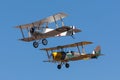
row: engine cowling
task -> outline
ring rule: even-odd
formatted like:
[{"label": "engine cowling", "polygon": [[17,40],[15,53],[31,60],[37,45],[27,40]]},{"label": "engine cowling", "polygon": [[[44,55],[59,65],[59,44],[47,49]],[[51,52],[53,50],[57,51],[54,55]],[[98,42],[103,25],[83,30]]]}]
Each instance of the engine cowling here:
[{"label": "engine cowling", "polygon": [[53,59],[57,61],[64,60],[66,55],[66,53],[64,52],[53,52],[52,55]]}]

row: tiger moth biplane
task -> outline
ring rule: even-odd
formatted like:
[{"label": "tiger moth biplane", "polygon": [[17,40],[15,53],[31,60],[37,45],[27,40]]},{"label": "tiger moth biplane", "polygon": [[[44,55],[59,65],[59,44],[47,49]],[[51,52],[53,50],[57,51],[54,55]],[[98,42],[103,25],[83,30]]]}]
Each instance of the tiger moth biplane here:
[{"label": "tiger moth biplane", "polygon": [[[60,13],[58,13],[43,19],[32,23],[18,26],[15,27],[18,28],[21,30],[22,36],[23,38],[19,40],[21,40],[27,42],[29,42],[33,41],[33,45],[36,49],[38,47],[41,42],[42,42],[43,45],[47,45],[48,43],[47,39],[46,38],[54,37],[65,36],[72,36],[72,38],[74,34],[78,32],[82,32],[81,31],[80,29],[76,29],[75,26],[68,26],[64,25],[63,18],[64,18],[68,15],[62,12]],[[54,22],[56,26],[56,27],[55,29],[51,28],[49,28],[48,24],[52,23]],[[25,31],[22,30],[26,29],[27,31],[27,35],[28,35],[26,38],[24,33]],[[60,21],[61,25],[62,26],[58,26],[57,20],[58,21]]]},{"label": "tiger moth biplane", "polygon": [[[92,53],[86,53],[84,47],[85,45],[92,44],[92,42],[85,41],[79,42],[71,44],[60,46],[48,48],[43,48],[39,50],[43,50],[46,51],[48,58],[49,59],[42,62],[47,62],[58,63],[57,68],[60,69],[61,69],[61,68],[64,64],[66,68],[70,68],[68,67],[70,66],[68,62],[73,61],[81,60],[96,59],[100,56],[104,54],[101,54],[101,50],[100,46],[98,46],[94,49]],[[63,49],[67,48],[71,48],[69,47],[76,47],[78,50],[78,52],[72,51],[66,51]],[[79,46],[83,47],[82,48],[81,53],[80,51],[80,47]],[[58,51],[55,51],[56,50]]]}]

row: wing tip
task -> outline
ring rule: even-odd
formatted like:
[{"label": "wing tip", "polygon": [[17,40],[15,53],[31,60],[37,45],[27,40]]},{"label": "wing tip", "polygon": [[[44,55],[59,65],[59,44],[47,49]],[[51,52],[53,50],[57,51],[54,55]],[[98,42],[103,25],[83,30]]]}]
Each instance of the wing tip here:
[{"label": "wing tip", "polygon": [[20,28],[20,26],[15,26],[12,28]]}]

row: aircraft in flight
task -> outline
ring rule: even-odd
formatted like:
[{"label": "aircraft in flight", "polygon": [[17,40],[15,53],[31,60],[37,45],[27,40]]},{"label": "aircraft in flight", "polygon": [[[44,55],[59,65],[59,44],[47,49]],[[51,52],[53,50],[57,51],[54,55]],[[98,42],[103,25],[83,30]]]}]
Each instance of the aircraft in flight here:
[{"label": "aircraft in flight", "polygon": [[[22,34],[23,39],[22,37],[22,39],[18,39],[26,42],[30,42],[33,41],[33,45],[36,49],[38,47],[41,42],[42,42],[43,45],[47,45],[48,43],[47,39],[46,38],[54,37],[67,36],[72,36],[72,38],[74,34],[78,32],[81,32],[81,30],[76,28],[75,26],[68,26],[64,25],[63,17],[64,18],[68,15],[62,12],[61,12],[59,13],[58,13],[48,17],[35,22],[33,22],[29,24],[27,24],[16,26],[16,28],[19,28]],[[55,28],[49,27],[49,24],[54,22],[56,26]],[[57,21],[60,21],[61,22],[61,26],[58,25]],[[25,31],[26,29],[27,33],[26,36],[28,37],[25,37]]]},{"label": "aircraft in flight", "polygon": [[[79,42],[71,44],[60,46],[53,47],[47,48],[43,48],[39,50],[43,50],[46,51],[48,58],[49,59],[42,62],[47,62],[58,63],[57,68],[60,69],[61,69],[61,68],[64,64],[66,68],[70,68],[68,67],[70,66],[68,62],[73,61],[81,60],[96,59],[100,56],[104,54],[101,54],[101,48],[102,47],[98,46],[94,49],[92,53],[86,53],[84,47],[85,45],[92,44],[92,42],[84,41],[80,42]],[[67,51],[63,49],[69,48],[72,47],[76,47],[78,50],[78,52],[76,52],[72,50],[73,51]],[[83,47],[82,48],[81,53],[80,50],[79,46]]]}]

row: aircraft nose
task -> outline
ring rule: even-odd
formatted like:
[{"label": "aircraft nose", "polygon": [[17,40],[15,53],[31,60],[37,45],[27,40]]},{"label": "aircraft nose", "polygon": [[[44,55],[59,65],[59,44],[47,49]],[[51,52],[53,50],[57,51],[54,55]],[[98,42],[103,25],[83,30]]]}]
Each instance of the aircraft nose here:
[{"label": "aircraft nose", "polygon": [[30,33],[34,33],[35,29],[33,28],[31,28],[30,31]]},{"label": "aircraft nose", "polygon": [[55,59],[56,53],[57,52],[53,52],[52,55],[53,59]]}]

